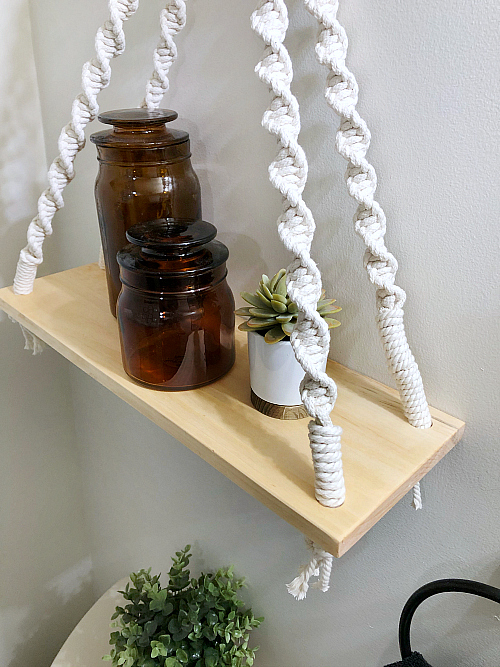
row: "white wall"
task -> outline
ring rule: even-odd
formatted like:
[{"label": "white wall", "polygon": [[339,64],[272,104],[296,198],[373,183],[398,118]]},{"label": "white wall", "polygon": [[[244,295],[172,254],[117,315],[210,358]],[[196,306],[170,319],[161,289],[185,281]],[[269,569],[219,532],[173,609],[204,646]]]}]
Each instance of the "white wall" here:
[{"label": "white wall", "polygon": [[[0,666],[5,667],[41,666],[49,664],[57,648],[91,602],[91,560],[83,523],[81,477],[79,473],[67,365],[54,351],[48,350],[38,358],[23,350],[24,341],[20,329],[0,312],[0,589]],[[11,0],[1,6],[0,22],[0,287],[12,284],[19,249],[26,243],[26,230],[36,208],[36,201],[45,181],[45,154],[27,0]],[[58,264],[54,257],[54,245],[48,249],[45,271],[57,270]]]},{"label": "white wall", "polygon": [[[331,592],[325,595],[312,591],[306,603],[296,604],[283,587],[306,556],[301,535],[137,413],[74,368],[70,375],[97,595],[132,569],[150,565],[165,572],[172,552],[189,541],[195,545],[194,566],[207,568],[230,562],[249,579],[251,604],[268,619],[258,634],[260,667],[310,666],[375,667],[397,658],[396,636],[398,615],[406,598],[418,586],[434,578],[454,576],[500,584],[498,524],[498,313],[498,152],[495,140],[498,91],[497,2],[444,0],[438,3],[354,0],[343,4],[340,17],[350,36],[349,62],[361,87],[359,108],[374,134],[370,156],[379,174],[379,198],[388,216],[387,242],[400,261],[399,283],[408,290],[407,321],[413,350],[418,357],[431,403],[468,421],[465,440],[427,477],[424,486],[425,511],[415,514],[404,500],[334,566]],[[275,152],[274,142],[259,125],[270,95],[252,72],[263,48],[248,26],[254,2],[192,1],[186,31],[178,39],[180,55],[164,105],[180,111],[176,125],[191,133],[194,164],[203,185],[204,217],[218,226],[219,236],[230,248],[230,280],[235,292],[251,286],[262,272],[275,271],[288,260],[274,229],[281,202],[267,181],[267,165]],[[314,250],[323,272],[325,285],[344,307],[341,329],[333,333],[332,357],[377,378],[390,383],[374,324],[374,294],[361,267],[363,248],[351,229],[355,205],[345,193],[343,161],[334,153],[334,134],[337,121],[322,98],[325,73],[315,63],[312,46],[317,28],[298,0],[291,0],[291,25],[288,42],[295,64],[294,89],[301,99],[303,120],[302,142],[311,160],[306,196],[319,224]],[[91,53],[95,29],[106,13],[104,0],[89,0],[83,5],[57,0],[31,4],[43,123],[50,158],[78,86],[81,64]],[[427,612],[419,615],[413,637],[432,663],[468,667],[493,664],[499,648],[497,612],[490,604],[446,598],[429,604]],[[77,162],[77,180],[67,188],[66,207],[57,217],[55,234],[65,267],[95,260],[99,241],[92,193],[96,169],[94,148],[91,144]],[[113,63],[112,86],[100,96],[103,110],[139,104],[157,36],[156,16],[163,2],[156,0],[143,4],[127,26],[128,52]]]}]

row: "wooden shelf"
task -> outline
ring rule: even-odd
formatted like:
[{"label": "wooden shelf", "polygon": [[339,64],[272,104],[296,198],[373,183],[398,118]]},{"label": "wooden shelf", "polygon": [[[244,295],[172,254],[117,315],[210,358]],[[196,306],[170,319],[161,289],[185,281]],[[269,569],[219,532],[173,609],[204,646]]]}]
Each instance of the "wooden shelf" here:
[{"label": "wooden shelf", "polygon": [[314,478],[307,436],[307,420],[281,421],[262,415],[251,406],[246,341],[244,335],[237,331],[237,361],[230,373],[214,384],[193,391],[172,393],[150,390],[132,382],[122,370],[117,325],[109,311],[104,272],[94,264],[37,279],[32,295],[16,296],[10,287],[0,290],[0,307],[46,343],[173,436],[246,491],[328,551],[338,557],[346,552],[460,440],[465,425],[461,421],[432,408],[433,426],[425,431],[411,427],[404,418],[397,393],[392,389],[330,361],[328,371],[338,385],[339,393],[332,419],[344,429],[342,440],[347,499],[342,507],[334,509],[323,508],[314,498]]}]

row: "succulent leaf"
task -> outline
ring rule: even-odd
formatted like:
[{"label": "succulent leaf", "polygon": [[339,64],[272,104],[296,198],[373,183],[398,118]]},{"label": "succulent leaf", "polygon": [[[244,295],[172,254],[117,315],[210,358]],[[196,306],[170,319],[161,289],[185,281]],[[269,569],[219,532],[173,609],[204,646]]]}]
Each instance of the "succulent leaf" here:
[{"label": "succulent leaf", "polygon": [[261,283],[261,284],[265,284],[269,289],[270,284],[270,280],[268,276],[266,274],[262,274]]},{"label": "succulent leaf", "polygon": [[337,301],[334,299],[320,299],[317,304],[317,306],[318,310],[323,307],[334,303]]},{"label": "succulent leaf", "polygon": [[298,313],[298,307],[296,303],[292,302],[288,305],[288,307],[287,308],[290,313],[294,314]]},{"label": "succulent leaf", "polygon": [[329,327],[329,329],[335,328],[341,325],[341,322],[335,319],[334,319],[326,317],[324,318],[327,323]]},{"label": "succulent leaf", "polygon": [[285,323],[290,322],[293,316],[293,315],[289,313],[284,313],[286,314],[278,315],[276,316],[275,320],[281,324]]},{"label": "succulent leaf", "polygon": [[271,318],[275,316],[275,311],[271,308],[249,308],[249,316],[257,317],[266,319]]},{"label": "succulent leaf", "polygon": [[280,279],[276,285],[276,286],[273,291],[277,293],[283,295],[281,296],[286,297],[287,293],[286,280],[286,275],[283,275]]},{"label": "succulent leaf", "polygon": [[281,326],[276,326],[267,331],[265,335],[265,341],[272,344],[281,341],[286,335]]},{"label": "succulent leaf", "polygon": [[285,269],[280,269],[280,271],[276,273],[274,277],[270,280],[269,288],[271,292],[274,292],[277,284],[282,277],[285,276],[286,272]]},{"label": "succulent leaf", "polygon": [[272,299],[279,301],[286,305],[287,303],[287,298],[276,292],[272,294]]},{"label": "succulent leaf", "polygon": [[273,298],[273,294],[272,293],[269,289],[267,285],[261,282],[260,288],[261,286],[261,291],[267,298],[271,300]]},{"label": "succulent leaf", "polygon": [[254,294],[252,294],[248,292],[241,292],[240,294],[243,299],[248,303],[252,305],[257,307],[261,307],[262,305],[261,300]]},{"label": "succulent leaf", "polygon": [[287,336],[290,336],[293,331],[295,327],[295,322],[291,322],[281,324],[282,329]]},{"label": "succulent leaf", "polygon": [[252,329],[257,329],[268,328],[275,325],[275,319],[268,319],[252,318],[247,321],[248,326]]},{"label": "succulent leaf", "polygon": [[324,317],[328,315],[336,313],[342,310],[342,308],[341,307],[329,306],[331,307],[326,306],[318,310],[318,312]]},{"label": "succulent leaf", "polygon": [[271,302],[272,307],[276,312],[281,313],[287,312],[287,306],[283,302],[276,300],[273,298]]},{"label": "succulent leaf", "polygon": [[242,307],[244,308],[240,308],[235,311],[235,314],[241,316],[250,316],[252,315],[251,311],[252,309],[248,307]]},{"label": "succulent leaf", "polygon": [[260,304],[256,304],[258,308],[259,307],[269,307],[270,305],[270,301],[261,291],[257,290],[255,296],[260,300]]}]

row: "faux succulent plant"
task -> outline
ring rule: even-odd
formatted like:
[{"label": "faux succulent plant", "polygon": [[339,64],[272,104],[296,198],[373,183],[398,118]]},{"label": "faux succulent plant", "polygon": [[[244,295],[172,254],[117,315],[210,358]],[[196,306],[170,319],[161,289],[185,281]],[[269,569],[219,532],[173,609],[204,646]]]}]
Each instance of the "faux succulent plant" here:
[{"label": "faux succulent plant", "polygon": [[[265,275],[262,276],[259,287],[255,293],[241,292],[241,297],[251,306],[238,309],[235,314],[249,318],[238,327],[243,331],[255,331],[263,334],[266,342],[272,344],[288,338],[293,330],[297,321],[298,306],[288,297],[286,285],[286,269],[282,269],[271,278]],[[330,329],[339,326],[341,322],[330,317],[342,309],[333,305],[336,299],[326,299],[324,289],[317,305],[317,310],[327,323]]]}]

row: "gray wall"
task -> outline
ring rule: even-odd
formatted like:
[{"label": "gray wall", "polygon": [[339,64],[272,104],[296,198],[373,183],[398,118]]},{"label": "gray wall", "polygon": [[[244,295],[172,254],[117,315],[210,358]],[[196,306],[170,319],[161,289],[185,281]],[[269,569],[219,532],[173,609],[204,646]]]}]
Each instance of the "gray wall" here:
[{"label": "gray wall", "polygon": [[[373,132],[370,157],[379,175],[378,197],[388,216],[387,243],[400,262],[399,283],[409,292],[406,310],[409,335],[432,404],[468,421],[464,441],[426,477],[423,487],[425,510],[416,514],[404,499],[334,566],[330,593],[311,592],[305,603],[295,603],[284,587],[307,554],[300,534],[77,369],[69,372],[95,596],[136,567],[149,566],[166,572],[171,552],[188,542],[194,544],[194,569],[232,562],[249,581],[248,601],[267,618],[256,639],[262,646],[257,663],[263,667],[308,666],[376,667],[397,658],[396,632],[399,613],[406,598],[418,586],[436,577],[473,577],[500,586],[498,523],[499,488],[498,443],[498,218],[498,7],[495,1],[442,0],[438,3],[354,0],[342,4],[340,17],[350,37],[349,63],[361,87],[359,109]],[[281,201],[267,181],[267,168],[276,148],[259,123],[270,96],[253,72],[263,46],[248,27],[254,3],[193,0],[189,5],[188,27],[178,39],[179,56],[164,105],[180,112],[176,125],[191,133],[194,164],[202,182],[204,217],[218,225],[220,239],[230,247],[230,282],[235,292],[252,286],[262,272],[273,272],[288,261],[274,227]],[[298,0],[291,0],[288,45],[295,64],[294,90],[300,99],[303,123],[301,141],[310,159],[310,175],[305,195],[319,225],[313,249],[328,289],[343,307],[341,328],[332,333],[332,358],[390,384],[374,323],[374,295],[362,268],[363,246],[351,227],[355,206],[346,193],[343,177],[345,165],[333,148],[337,121],[323,99],[325,72],[315,63],[313,47],[317,27]],[[81,63],[91,55],[95,29],[107,14],[103,0],[87,0],[85,6],[60,0],[31,3],[33,41],[47,154],[52,159],[60,127],[67,121],[71,100],[78,91]],[[461,667],[495,664],[500,644],[493,604],[447,598],[428,603],[427,612],[419,615],[413,637],[431,663]],[[66,208],[56,216],[54,237],[45,244],[62,268],[96,260],[99,240],[92,192],[96,169],[94,148],[91,144],[77,160],[77,178],[66,190]],[[112,85],[100,97],[102,110],[139,104],[157,37],[157,17],[161,1],[144,2],[126,27],[128,51],[113,63]],[[66,364],[48,351],[58,382],[65,383]],[[58,545],[49,533],[42,546],[58,554]],[[39,578],[38,563],[25,561],[25,566]],[[66,457],[73,444],[57,444]],[[61,633],[55,628],[52,645],[54,652]],[[45,393],[42,370],[37,385]],[[16,220],[16,235],[25,224]]]},{"label": "gray wall", "polygon": [[[0,666],[5,667],[44,666],[50,664],[54,653],[92,601],[90,546],[84,523],[82,491],[69,382],[68,364],[49,348],[38,358],[23,350],[24,342],[19,328],[0,312]],[[26,230],[36,208],[37,199],[46,179],[46,164],[43,137],[43,125],[38,94],[27,0],[10,0],[2,3],[0,21],[0,287],[12,284],[19,249],[26,243]],[[60,265],[57,258],[58,243],[48,247],[42,273],[57,270]]]}]

